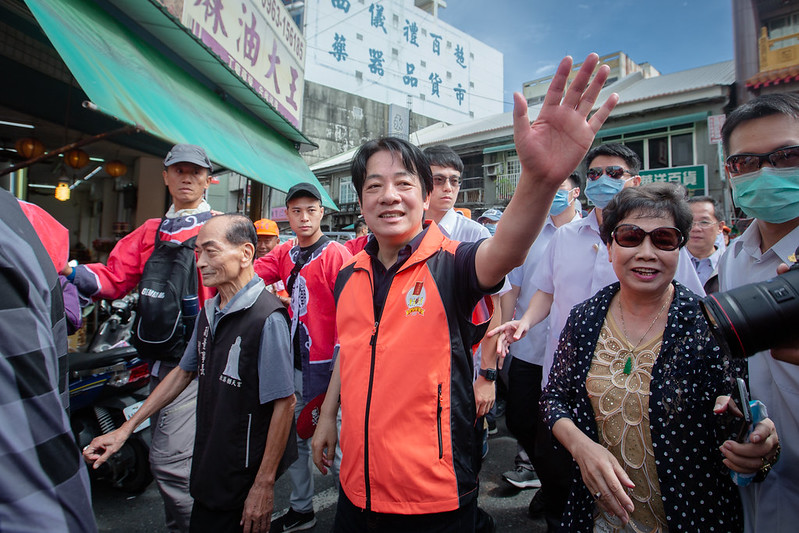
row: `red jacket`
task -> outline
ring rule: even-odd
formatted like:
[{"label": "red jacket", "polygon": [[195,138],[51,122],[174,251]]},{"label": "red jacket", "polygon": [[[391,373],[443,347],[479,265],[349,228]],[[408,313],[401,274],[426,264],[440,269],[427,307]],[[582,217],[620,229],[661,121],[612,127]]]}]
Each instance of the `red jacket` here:
[{"label": "red jacket", "polygon": [[[74,283],[84,297],[96,299],[115,299],[123,296],[135,288],[139,282],[145,265],[154,248],[156,231],[161,223],[162,219],[148,219],[146,222],[118,242],[110,254],[106,264],[98,263],[79,265],[76,269]],[[160,239],[181,242],[197,235],[203,223],[212,216],[210,211],[188,216],[165,219],[161,228]],[[206,299],[213,297],[216,293],[216,289],[202,286],[202,279],[198,269],[198,294],[201,308]]]}]

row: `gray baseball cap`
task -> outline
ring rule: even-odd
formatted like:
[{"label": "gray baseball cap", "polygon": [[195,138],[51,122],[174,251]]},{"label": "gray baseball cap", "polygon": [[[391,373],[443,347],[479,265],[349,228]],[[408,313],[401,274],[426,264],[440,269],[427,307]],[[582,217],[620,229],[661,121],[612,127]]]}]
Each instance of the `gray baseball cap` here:
[{"label": "gray baseball cap", "polygon": [[164,160],[164,166],[168,167],[174,164],[182,162],[192,163],[205,168],[212,169],[212,165],[204,149],[198,146],[189,144],[176,144],[168,153]]},{"label": "gray baseball cap", "polygon": [[498,222],[502,215],[502,211],[492,208],[487,210],[478,217],[478,222],[482,223],[485,220],[492,222]]}]

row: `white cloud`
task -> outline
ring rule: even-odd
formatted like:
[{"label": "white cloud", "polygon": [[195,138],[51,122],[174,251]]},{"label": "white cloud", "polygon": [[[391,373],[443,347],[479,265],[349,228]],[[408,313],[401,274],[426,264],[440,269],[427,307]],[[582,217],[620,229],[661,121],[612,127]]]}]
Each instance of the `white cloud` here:
[{"label": "white cloud", "polygon": [[557,66],[556,64],[547,64],[535,70],[536,77],[541,77],[550,74],[554,74],[555,70],[556,70]]}]

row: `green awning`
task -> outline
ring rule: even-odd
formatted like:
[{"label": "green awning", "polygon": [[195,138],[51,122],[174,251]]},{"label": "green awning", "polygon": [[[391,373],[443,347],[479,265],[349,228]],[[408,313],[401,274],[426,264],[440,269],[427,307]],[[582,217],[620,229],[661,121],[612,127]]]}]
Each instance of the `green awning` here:
[{"label": "green awning", "polygon": [[303,181],[314,183],[323,194],[325,206],[336,208],[335,204],[310,170],[290,141],[252,116],[225,102],[210,88],[204,85],[132,32],[91,0],[25,0],[36,19],[80,85],[99,110],[124,122],[138,126],[148,133],[167,141],[196,144],[205,148],[213,162],[278,190],[287,191],[293,184]]},{"label": "green awning", "polygon": [[705,121],[711,113],[708,111],[704,111],[691,114],[632,124],[629,125],[603,129],[598,132],[596,137],[601,138],[625,134],[629,133],[633,133],[683,124],[692,124],[698,122]]}]

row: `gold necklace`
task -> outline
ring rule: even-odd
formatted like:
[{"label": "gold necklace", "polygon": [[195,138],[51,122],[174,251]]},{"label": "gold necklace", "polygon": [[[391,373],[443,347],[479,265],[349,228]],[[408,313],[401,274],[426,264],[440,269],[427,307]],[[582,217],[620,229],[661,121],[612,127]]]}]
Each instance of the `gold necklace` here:
[{"label": "gold necklace", "polygon": [[631,375],[633,362],[632,357],[634,353],[650,332],[654,325],[662,314],[667,305],[671,300],[671,298],[667,298],[664,302],[658,313],[642,337],[634,345],[630,343],[630,338],[626,330],[626,328],[623,313],[623,309],[621,301],[621,297],[619,297],[618,303],[619,307],[622,330],[628,343],[632,348],[629,352],[624,365],[623,373],[626,375]]}]

